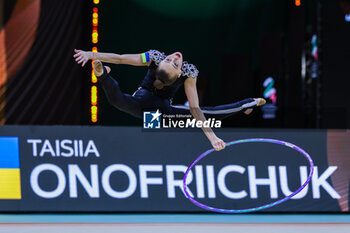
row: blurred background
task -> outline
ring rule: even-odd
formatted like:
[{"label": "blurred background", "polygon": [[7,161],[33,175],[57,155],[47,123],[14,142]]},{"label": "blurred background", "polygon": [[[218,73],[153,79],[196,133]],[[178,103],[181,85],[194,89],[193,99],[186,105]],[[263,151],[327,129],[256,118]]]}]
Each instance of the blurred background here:
[{"label": "blurred background", "polygon": [[[350,2],[343,0],[310,0],[306,1],[290,0],[194,0],[190,1],[132,0],[117,1],[107,0],[76,1],[64,0],[59,1],[39,0],[2,0],[0,6],[0,56],[1,60],[0,95],[0,119],[2,124],[79,125],[100,125],[141,126],[141,121],[117,110],[108,104],[103,93],[91,72],[91,65],[79,66],[73,59],[73,48],[122,54],[127,53],[140,53],[154,48],[167,54],[181,50],[185,60],[196,65],[200,72],[198,79],[198,88],[201,106],[210,106],[230,103],[249,97],[265,97],[269,103],[249,116],[237,115],[224,120],[225,127],[282,128],[350,128],[349,84],[350,24]],[[137,88],[147,71],[146,67],[135,67],[123,65],[111,65],[113,77],[117,79],[123,91],[132,94]],[[182,105],[187,100],[182,89],[173,102]]]}]

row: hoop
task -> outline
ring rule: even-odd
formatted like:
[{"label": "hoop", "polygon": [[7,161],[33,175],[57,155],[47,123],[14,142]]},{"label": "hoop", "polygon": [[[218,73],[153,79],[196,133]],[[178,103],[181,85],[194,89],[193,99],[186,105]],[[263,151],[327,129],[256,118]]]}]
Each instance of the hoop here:
[{"label": "hoop", "polygon": [[274,139],[260,138],[251,138],[249,139],[244,139],[233,141],[226,143],[226,147],[236,144],[252,142],[262,142],[278,144],[289,147],[301,153],[309,161],[310,165],[310,172],[308,177],[306,181],[295,191],[291,194],[281,199],[271,203],[256,207],[245,209],[236,209],[238,210],[230,209],[223,209],[205,205],[197,201],[192,197],[188,194],[186,182],[188,174],[194,165],[200,161],[200,160],[214,151],[214,149],[210,149],[203,153],[194,160],[187,169],[184,176],[183,181],[183,187],[185,194],[190,201],[199,207],[210,211],[222,213],[243,213],[256,211],[272,207],[280,204],[290,199],[294,196],[300,192],[307,186],[311,179],[313,174],[314,168],[314,164],[309,154],[299,147],[291,143],[279,140]]}]

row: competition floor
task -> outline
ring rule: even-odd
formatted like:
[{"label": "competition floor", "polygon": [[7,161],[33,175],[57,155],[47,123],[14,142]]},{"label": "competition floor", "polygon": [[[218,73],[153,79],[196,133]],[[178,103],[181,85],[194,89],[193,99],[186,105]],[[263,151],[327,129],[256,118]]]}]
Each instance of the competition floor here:
[{"label": "competition floor", "polygon": [[60,233],[64,232],[75,233],[88,233],[92,232],[111,233],[121,232],[126,233],[130,232],[155,233],[191,233],[189,232],[212,233],[241,232],[248,233],[255,232],[262,233],[267,232],[271,233],[308,232],[315,232],[319,233],[328,232],[350,232],[350,215],[256,215],[252,214],[244,215],[203,214],[199,215],[191,214],[187,215],[181,214],[136,214],[120,215],[116,214],[104,215],[81,215],[75,214],[69,215],[65,214],[59,215],[8,215],[0,215],[0,233],[10,232],[13,233],[19,232],[24,233]]}]

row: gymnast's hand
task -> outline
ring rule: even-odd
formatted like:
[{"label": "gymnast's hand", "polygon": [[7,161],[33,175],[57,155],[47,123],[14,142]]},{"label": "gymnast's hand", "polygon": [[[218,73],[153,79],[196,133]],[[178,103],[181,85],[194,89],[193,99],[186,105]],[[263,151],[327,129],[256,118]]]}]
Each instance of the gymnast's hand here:
[{"label": "gymnast's hand", "polygon": [[221,139],[217,137],[216,137],[212,139],[211,142],[212,145],[216,151],[219,151],[225,148],[225,146],[226,146],[224,141]]},{"label": "gymnast's hand", "polygon": [[73,57],[76,58],[75,60],[79,65],[81,62],[83,67],[89,60],[93,58],[93,53],[91,52],[89,52],[81,50],[74,49],[75,54],[76,53]]}]

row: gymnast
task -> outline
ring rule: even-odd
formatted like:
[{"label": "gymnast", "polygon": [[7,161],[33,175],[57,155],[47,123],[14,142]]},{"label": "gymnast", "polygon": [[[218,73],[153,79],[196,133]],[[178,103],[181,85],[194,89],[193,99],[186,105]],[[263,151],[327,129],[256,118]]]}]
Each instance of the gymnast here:
[{"label": "gymnast", "polygon": [[[197,77],[199,73],[195,66],[184,61],[182,53],[178,52],[167,55],[156,50],[150,50],[147,52],[139,54],[126,54],[122,55],[111,53],[103,53],[79,50],[75,49],[74,57],[77,63],[83,66],[90,60],[94,60],[93,64],[94,72],[100,82],[110,104],[121,110],[139,118],[143,117],[143,111],[154,111],[159,110],[164,114],[191,114],[195,119],[203,122],[208,118],[222,119],[237,113],[243,112],[247,115],[251,113],[254,107],[261,106],[267,102],[262,98],[250,98],[237,102],[229,104],[210,107],[200,107],[199,102],[196,85]],[[111,70],[108,66],[104,66],[101,62],[117,64],[124,64],[136,66],[148,66],[148,70],[137,91],[132,95],[126,94],[121,91],[118,82],[113,78],[109,74]],[[218,138],[210,127],[202,127],[203,131],[209,140],[214,149],[218,151],[225,148],[225,143],[222,139]],[[172,105],[172,99],[176,92],[183,84],[189,106],[181,105]]]}]

